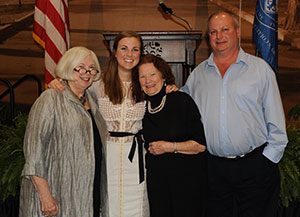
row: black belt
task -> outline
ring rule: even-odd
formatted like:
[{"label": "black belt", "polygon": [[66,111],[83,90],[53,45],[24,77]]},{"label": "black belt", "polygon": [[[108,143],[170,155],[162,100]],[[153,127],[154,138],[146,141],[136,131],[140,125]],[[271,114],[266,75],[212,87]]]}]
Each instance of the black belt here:
[{"label": "black belt", "polygon": [[264,144],[260,146],[248,153],[243,155],[231,157],[222,157],[211,155],[217,158],[228,160],[232,160],[233,161],[247,158],[256,154],[257,153],[262,152],[265,147],[268,143],[267,142],[265,143]]},{"label": "black belt", "polygon": [[131,163],[132,161],[135,153],[136,147],[136,140],[138,144],[138,151],[139,169],[139,180],[141,184],[144,180],[144,170],[143,151],[143,145],[144,141],[142,137],[142,130],[139,131],[139,132],[135,134],[127,132],[109,132],[111,137],[119,137],[134,136],[133,141],[128,157]]}]

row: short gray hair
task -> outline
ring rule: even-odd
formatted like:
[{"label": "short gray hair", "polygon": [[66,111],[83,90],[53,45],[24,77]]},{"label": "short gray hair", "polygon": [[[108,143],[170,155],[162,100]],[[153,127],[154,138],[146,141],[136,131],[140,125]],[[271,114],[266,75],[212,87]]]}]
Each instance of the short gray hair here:
[{"label": "short gray hair", "polygon": [[95,81],[99,79],[101,70],[99,62],[97,57],[95,53],[87,48],[86,47],[78,46],[79,47],[74,47],[70,49],[62,56],[57,65],[55,69],[55,75],[65,80],[74,80],[73,76],[75,67],[88,56],[91,55],[93,60],[95,64],[95,69],[96,69],[100,72],[95,75],[93,80]]}]

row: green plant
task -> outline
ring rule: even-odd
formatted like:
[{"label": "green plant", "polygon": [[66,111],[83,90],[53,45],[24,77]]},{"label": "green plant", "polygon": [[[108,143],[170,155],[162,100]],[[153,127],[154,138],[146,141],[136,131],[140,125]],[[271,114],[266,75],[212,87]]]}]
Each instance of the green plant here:
[{"label": "green plant", "polygon": [[12,126],[0,124],[0,198],[4,202],[10,195],[15,196],[18,194],[20,186],[21,178],[21,172],[23,168],[24,164],[23,145],[23,141],[27,122],[28,114],[22,114],[17,115],[13,122]]},{"label": "green plant", "polygon": [[281,177],[281,182],[280,201],[283,206],[288,207],[289,203],[295,201],[299,200],[300,196],[300,118],[300,108],[299,103],[288,112],[288,116],[289,124],[287,128],[288,143],[283,156],[279,164],[280,175]]}]

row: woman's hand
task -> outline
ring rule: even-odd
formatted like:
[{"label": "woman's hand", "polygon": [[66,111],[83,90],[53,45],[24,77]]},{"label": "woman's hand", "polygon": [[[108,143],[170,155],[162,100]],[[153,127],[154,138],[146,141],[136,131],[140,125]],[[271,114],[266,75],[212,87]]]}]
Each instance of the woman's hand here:
[{"label": "woman's hand", "polygon": [[173,152],[172,145],[174,143],[163,141],[157,141],[149,143],[149,147],[148,149],[151,154],[155,155],[159,155],[169,152]]},{"label": "woman's hand", "polygon": [[43,178],[36,176],[31,176],[31,179],[34,186],[38,194],[40,201],[41,207],[41,211],[43,216],[48,216],[50,217],[55,216],[57,215],[59,210],[57,202],[55,200],[51,194],[48,182]]},{"label": "woman's hand", "polygon": [[48,88],[51,88],[57,90],[64,91],[65,89],[63,85],[62,84],[62,79],[58,78],[55,79],[54,79],[48,84]]},{"label": "woman's hand", "polygon": [[166,94],[177,91],[179,90],[177,86],[174,84],[170,85],[170,84],[166,86]]},{"label": "woman's hand", "polygon": [[39,194],[40,201],[41,205],[41,211],[44,216],[56,216],[58,213],[58,207],[57,203],[50,193],[48,194],[44,194],[46,195]]}]

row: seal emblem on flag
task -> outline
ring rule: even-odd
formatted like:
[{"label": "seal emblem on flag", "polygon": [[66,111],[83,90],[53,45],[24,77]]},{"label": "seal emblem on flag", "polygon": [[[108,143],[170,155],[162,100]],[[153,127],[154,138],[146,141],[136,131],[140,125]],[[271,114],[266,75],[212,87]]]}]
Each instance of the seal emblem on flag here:
[{"label": "seal emblem on flag", "polygon": [[258,51],[261,56],[272,68],[277,75],[278,72],[278,43],[277,45],[278,37],[277,33],[278,29],[278,19],[277,0],[257,0],[256,9],[253,26],[253,39],[256,45]]},{"label": "seal emblem on flag", "polygon": [[266,0],[265,3],[264,8],[266,13],[270,14],[274,14],[277,13],[277,8],[275,3],[277,3],[273,0]]}]

